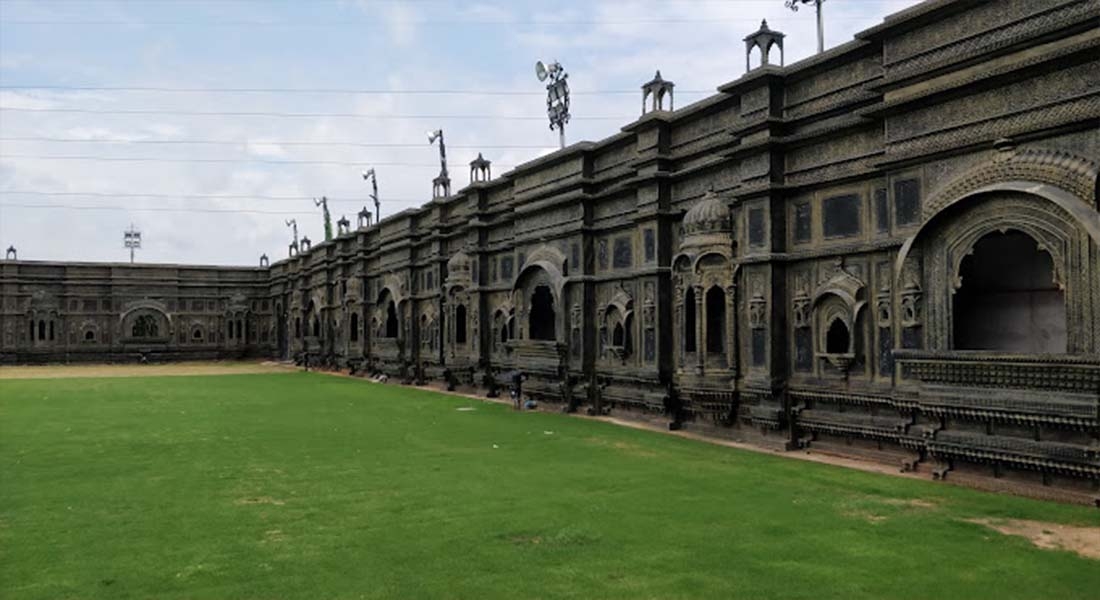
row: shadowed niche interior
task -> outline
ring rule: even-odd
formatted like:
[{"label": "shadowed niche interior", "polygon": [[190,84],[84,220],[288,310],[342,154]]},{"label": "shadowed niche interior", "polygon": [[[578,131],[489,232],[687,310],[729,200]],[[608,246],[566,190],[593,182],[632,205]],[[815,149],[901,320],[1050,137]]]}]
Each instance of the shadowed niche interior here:
[{"label": "shadowed niche interior", "polygon": [[551,341],[555,339],[555,313],[553,305],[553,298],[548,286],[537,286],[532,295],[530,317],[530,339],[535,340],[547,340]]},{"label": "shadowed niche interior", "polygon": [[1063,292],[1055,283],[1052,259],[1048,253],[1039,249],[1035,240],[1018,230],[1004,233],[990,233],[977,242],[972,254],[963,259],[959,272],[961,284],[954,297],[954,348],[961,350],[989,350],[1019,353],[1066,353],[1066,306]]},{"label": "shadowed niche interior", "polygon": [[826,334],[826,353],[831,354],[845,354],[849,352],[850,348],[850,335],[848,327],[840,318],[833,320],[830,324]]}]

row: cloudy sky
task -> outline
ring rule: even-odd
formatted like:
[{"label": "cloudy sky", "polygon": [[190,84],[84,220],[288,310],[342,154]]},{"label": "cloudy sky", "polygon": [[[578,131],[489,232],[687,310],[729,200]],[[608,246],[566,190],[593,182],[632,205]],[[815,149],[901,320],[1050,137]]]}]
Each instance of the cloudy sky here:
[{"label": "cloudy sky", "polygon": [[[120,234],[132,223],[145,234],[139,261],[252,265],[265,252],[275,260],[285,257],[290,234],[283,221],[296,217],[303,235],[323,240],[322,216],[309,199],[327,195],[335,222],[342,213],[352,220],[365,201],[366,187],[359,173],[372,166],[378,173],[383,216],[426,202],[439,169],[437,150],[426,143],[425,130],[444,128],[455,190],[468,183],[468,163],[480,150],[498,173],[557,148],[557,135],[546,126],[544,91],[532,72],[535,60],[559,60],[567,70],[574,95],[567,141],[599,140],[640,115],[640,86],[658,70],[676,84],[676,106],[680,108],[744,74],[743,38],[767,18],[770,27],[785,32],[787,64],[811,55],[816,47],[812,6],[792,13],[781,0],[559,0],[555,2],[413,0],[0,0],[0,247],[17,246],[20,259],[127,261]],[[830,0],[825,3],[826,47],[836,46],[915,0]]]}]

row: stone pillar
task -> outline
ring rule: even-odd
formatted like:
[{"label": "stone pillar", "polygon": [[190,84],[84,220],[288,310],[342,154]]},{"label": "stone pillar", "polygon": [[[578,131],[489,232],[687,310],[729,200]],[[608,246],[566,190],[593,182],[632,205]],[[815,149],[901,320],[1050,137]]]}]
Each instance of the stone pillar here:
[{"label": "stone pillar", "polygon": [[679,342],[677,352],[679,359],[677,364],[680,369],[684,367],[686,358],[685,353],[686,340],[684,322],[683,294],[681,288],[675,288],[676,295],[675,302],[675,327]]},{"label": "stone pillar", "polygon": [[703,310],[704,305],[703,300],[703,292],[702,285],[693,285],[695,305],[696,353],[696,374],[702,374],[704,370],[705,356],[705,326]]},{"label": "stone pillar", "polygon": [[728,340],[726,351],[727,363],[731,370],[736,370],[737,366],[737,338],[736,334],[737,328],[737,311],[736,292],[737,288],[736,283],[732,283],[725,289],[727,297],[727,321],[726,325]]}]

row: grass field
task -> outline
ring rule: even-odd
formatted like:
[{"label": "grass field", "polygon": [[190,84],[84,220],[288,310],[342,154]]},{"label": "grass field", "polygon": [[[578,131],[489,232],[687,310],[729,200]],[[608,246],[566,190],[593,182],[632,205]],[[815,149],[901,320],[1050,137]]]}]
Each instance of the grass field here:
[{"label": "grass field", "polygon": [[1026,538],[1001,534],[967,520],[1013,518],[1093,527],[1100,525],[1100,510],[1040,502],[758,454],[556,414],[516,413],[498,404],[317,374],[286,374],[0,381],[0,597],[7,599],[343,599],[730,598],[1097,599],[1100,595],[1100,563],[1069,552],[1038,549]]}]

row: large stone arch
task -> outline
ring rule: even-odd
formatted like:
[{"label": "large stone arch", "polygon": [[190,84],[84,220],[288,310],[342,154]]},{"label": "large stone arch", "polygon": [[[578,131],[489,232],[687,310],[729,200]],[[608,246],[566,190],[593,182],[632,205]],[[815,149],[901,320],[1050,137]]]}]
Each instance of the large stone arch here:
[{"label": "large stone arch", "polygon": [[1096,353],[1100,336],[1100,291],[1095,283],[1100,277],[1096,256],[1100,256],[1100,213],[1097,209],[1097,185],[1100,166],[1094,161],[1062,151],[1038,149],[1021,150],[1002,145],[995,157],[950,182],[926,201],[920,226],[901,248],[895,263],[895,289],[915,290],[917,299],[923,298],[924,306],[907,308],[907,312],[918,316],[913,325],[921,328],[919,338],[927,350],[942,351],[954,350],[953,298],[960,284],[959,276],[962,260],[972,252],[978,241],[993,233],[1020,232],[1033,239],[1040,250],[1052,258],[1055,282],[1064,293],[1068,334],[1066,353]]},{"label": "large stone arch", "polygon": [[1033,149],[1018,151],[1010,147],[1003,147],[994,158],[971,169],[951,181],[925,203],[920,227],[904,244],[897,258],[895,274],[900,275],[902,267],[915,245],[953,209],[994,193],[1024,193],[1040,198],[1063,210],[1074,218],[1094,242],[1100,245],[1100,204],[1098,200],[1100,165],[1090,159],[1059,150]]},{"label": "large stone arch", "polygon": [[564,302],[564,291],[565,279],[558,264],[544,259],[528,260],[522,268],[513,285],[513,305],[518,307],[516,329],[524,333],[523,337],[527,338],[529,333],[533,296],[540,287],[545,287],[549,290],[555,315],[554,320],[554,336],[557,341],[564,343],[566,327],[565,316],[568,312]]},{"label": "large stone arch", "polygon": [[119,318],[117,335],[119,339],[130,340],[137,339],[132,334],[135,323],[139,318],[151,317],[155,323],[157,328],[156,335],[147,337],[154,340],[170,340],[174,334],[173,321],[164,304],[154,300],[145,299],[129,303],[124,308]]}]

